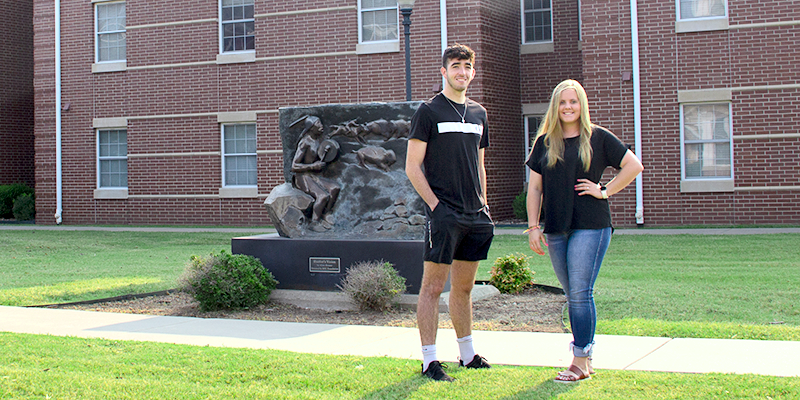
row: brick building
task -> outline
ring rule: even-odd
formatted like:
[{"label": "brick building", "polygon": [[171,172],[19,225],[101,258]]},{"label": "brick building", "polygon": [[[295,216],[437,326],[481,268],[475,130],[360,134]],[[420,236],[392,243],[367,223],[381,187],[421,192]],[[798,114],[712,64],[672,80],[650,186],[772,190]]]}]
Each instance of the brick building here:
[{"label": "brick building", "polygon": [[[217,0],[208,2],[76,1],[34,1],[37,223],[260,225],[270,223],[262,203],[271,188],[283,182],[281,146],[277,122],[279,108],[335,103],[392,102],[405,100],[403,26],[394,0]],[[612,209],[616,226],[651,225],[787,223],[800,222],[799,135],[789,128],[800,112],[792,101],[800,90],[797,66],[800,14],[791,0],[775,1],[757,10],[738,0],[640,0],[632,17],[629,0],[417,0],[413,10],[410,40],[413,100],[425,100],[441,89],[440,56],[444,45],[460,41],[478,52],[477,75],[467,94],[489,110],[491,145],[486,154],[490,205],[496,219],[512,216],[511,201],[524,189],[526,148],[553,87],[564,78],[580,79],[588,91],[594,122],[606,126],[636,149],[647,169],[638,184],[613,197]],[[54,68],[60,68],[61,84],[57,85]],[[767,118],[777,110],[785,118]]]},{"label": "brick building", "polygon": [[0,185],[16,183],[23,183],[34,188],[34,107],[33,74],[33,3],[1,2],[0,7],[0,43],[0,106]]}]

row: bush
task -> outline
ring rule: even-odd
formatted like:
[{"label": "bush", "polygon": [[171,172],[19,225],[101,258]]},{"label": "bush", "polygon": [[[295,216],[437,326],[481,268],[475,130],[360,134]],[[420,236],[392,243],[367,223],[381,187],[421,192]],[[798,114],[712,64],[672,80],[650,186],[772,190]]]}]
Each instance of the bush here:
[{"label": "bush", "polygon": [[531,271],[528,265],[528,261],[529,257],[520,253],[504,256],[496,259],[490,271],[491,278],[489,282],[494,286],[502,293],[506,293],[515,294],[520,292],[527,286],[533,283],[533,277],[535,272]]},{"label": "bush", "polygon": [[35,213],[35,202],[34,195],[25,193],[21,195],[14,200],[13,206],[12,210],[14,218],[18,221],[24,221],[33,220]]},{"label": "bush", "polygon": [[406,279],[400,276],[391,263],[382,261],[367,261],[355,263],[348,268],[339,288],[348,295],[353,302],[358,305],[361,310],[372,309],[382,311],[391,308],[393,300],[403,294],[406,289]]},{"label": "bush", "polygon": [[526,199],[526,191],[523,192],[516,196],[512,203],[512,207],[514,214],[515,218],[527,221],[528,217],[527,218]]},{"label": "bush", "polygon": [[227,253],[223,250],[218,254],[212,254],[207,258],[192,256],[189,263],[180,279],[181,288],[192,295],[199,303],[202,311],[210,311],[224,309],[245,309],[267,302],[272,291],[277,286],[278,282],[259,260],[252,256],[239,254],[233,255]]},{"label": "bush", "polygon": [[20,196],[24,194],[34,194],[34,190],[22,183],[14,183],[16,184],[4,185],[0,185],[0,218],[13,218],[13,211],[14,201]]}]

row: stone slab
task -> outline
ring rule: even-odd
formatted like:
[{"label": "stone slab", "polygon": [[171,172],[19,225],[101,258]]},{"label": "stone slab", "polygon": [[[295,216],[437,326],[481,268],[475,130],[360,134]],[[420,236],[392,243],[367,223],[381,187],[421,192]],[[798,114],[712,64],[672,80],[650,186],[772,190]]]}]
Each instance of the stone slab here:
[{"label": "stone slab", "polygon": [[[276,234],[232,238],[232,254],[244,254],[253,256],[261,260],[262,264],[272,273],[279,282],[277,289],[313,290],[318,291],[339,291],[338,286],[345,275],[347,268],[357,262],[377,260],[383,260],[391,263],[401,276],[406,278],[407,294],[418,294],[422,280],[424,242],[420,240],[388,240],[283,238]],[[329,272],[319,271],[329,267],[333,270]],[[444,290],[450,290],[448,285]],[[338,264],[337,271],[334,264]]]}]

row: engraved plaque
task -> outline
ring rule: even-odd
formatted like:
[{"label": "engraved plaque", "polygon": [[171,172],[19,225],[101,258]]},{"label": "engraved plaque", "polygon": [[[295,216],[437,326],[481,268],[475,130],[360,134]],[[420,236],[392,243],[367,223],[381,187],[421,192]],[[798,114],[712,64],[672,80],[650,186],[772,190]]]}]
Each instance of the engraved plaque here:
[{"label": "engraved plaque", "polygon": [[309,273],[340,273],[340,258],[311,257],[310,257],[309,260]]}]

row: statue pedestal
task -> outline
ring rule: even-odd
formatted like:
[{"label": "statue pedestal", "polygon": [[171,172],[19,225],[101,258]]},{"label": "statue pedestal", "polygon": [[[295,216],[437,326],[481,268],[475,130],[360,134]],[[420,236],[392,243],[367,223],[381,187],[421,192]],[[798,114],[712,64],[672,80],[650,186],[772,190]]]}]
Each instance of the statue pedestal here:
[{"label": "statue pedestal", "polygon": [[[286,238],[274,234],[232,238],[232,253],[250,255],[258,258],[279,282],[277,289],[315,290],[320,291],[341,291],[338,287],[345,275],[348,268],[355,263],[364,261],[383,260],[391,263],[401,276],[406,278],[407,294],[418,294],[422,280],[424,240],[380,240],[346,239]],[[449,283],[444,290],[449,290]]]}]

